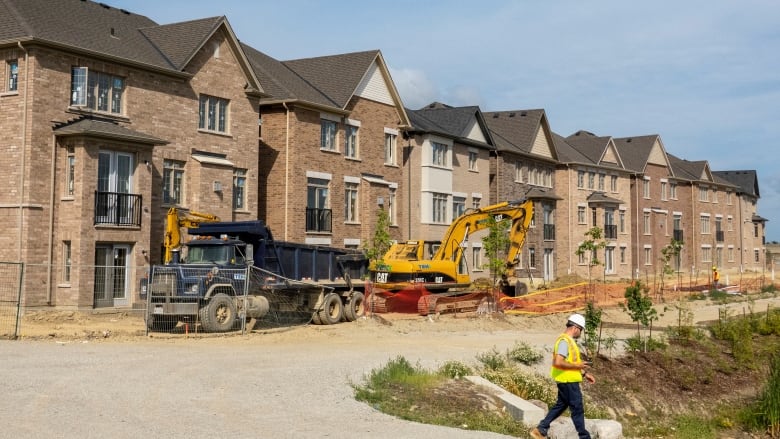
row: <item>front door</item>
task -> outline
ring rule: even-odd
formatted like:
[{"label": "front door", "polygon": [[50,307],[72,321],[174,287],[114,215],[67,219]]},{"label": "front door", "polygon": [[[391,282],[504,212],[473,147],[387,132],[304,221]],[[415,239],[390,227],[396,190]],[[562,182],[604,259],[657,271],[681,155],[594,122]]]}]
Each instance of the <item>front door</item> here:
[{"label": "front door", "polygon": [[615,274],[614,259],[614,247],[605,247],[605,255],[604,268],[605,274]]},{"label": "front door", "polygon": [[96,245],[95,257],[94,308],[106,307],[125,306],[129,303],[128,298],[128,276],[130,271],[128,269],[130,249],[129,245]]},{"label": "front door", "polygon": [[554,268],[555,264],[554,255],[553,249],[547,248],[544,249],[543,264],[543,273],[544,281],[547,282],[554,280]]}]

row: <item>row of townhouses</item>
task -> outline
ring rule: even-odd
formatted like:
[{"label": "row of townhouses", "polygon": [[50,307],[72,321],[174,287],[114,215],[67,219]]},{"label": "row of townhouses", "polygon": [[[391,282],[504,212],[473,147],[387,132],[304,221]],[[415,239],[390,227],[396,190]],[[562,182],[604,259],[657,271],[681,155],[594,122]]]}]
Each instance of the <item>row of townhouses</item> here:
[{"label": "row of townhouses", "polygon": [[[435,103],[418,110],[405,109],[380,50],[286,61],[280,61],[241,42],[224,16],[163,25],[146,17],[87,0],[0,0],[0,166],[0,219],[0,260],[45,266],[48,270],[28,271],[23,288],[25,307],[79,308],[131,306],[139,302],[139,267],[161,262],[165,214],[172,207],[213,214],[226,221],[264,219],[278,240],[360,249],[373,234],[379,208],[389,213],[392,239],[439,240],[452,220],[468,209],[508,200],[533,199],[536,214],[516,274],[548,281],[567,274],[587,275],[587,258],[574,255],[587,230],[598,225],[607,241],[599,256],[604,278],[627,279],[659,272],[661,251],[673,238],[685,242],[680,256],[671,262],[680,273],[707,273],[714,265],[726,271],[761,270],[764,263],[764,219],[758,215],[759,185],[755,171],[712,171],[706,161],[689,161],[668,153],[659,135],[616,138],[580,131],[565,137],[554,133],[543,109],[490,112]],[[486,276],[481,239],[468,241],[466,265],[475,277]],[[115,276],[97,276],[109,268]]]}]

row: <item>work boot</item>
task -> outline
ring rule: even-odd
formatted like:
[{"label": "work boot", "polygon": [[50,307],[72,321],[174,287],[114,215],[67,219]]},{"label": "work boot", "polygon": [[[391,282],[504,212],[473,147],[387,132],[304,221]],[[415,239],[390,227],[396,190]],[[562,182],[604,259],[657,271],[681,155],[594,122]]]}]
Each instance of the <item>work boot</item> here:
[{"label": "work boot", "polygon": [[546,438],[546,435],[544,435],[537,429],[539,428],[533,428],[530,432],[531,437],[535,439],[542,439]]}]

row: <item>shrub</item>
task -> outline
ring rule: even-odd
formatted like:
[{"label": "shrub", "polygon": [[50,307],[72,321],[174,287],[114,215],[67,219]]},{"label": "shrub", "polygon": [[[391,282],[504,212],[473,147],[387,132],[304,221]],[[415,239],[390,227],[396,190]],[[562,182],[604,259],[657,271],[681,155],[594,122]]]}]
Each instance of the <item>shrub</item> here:
[{"label": "shrub", "polygon": [[507,364],[507,360],[505,355],[501,354],[494,346],[492,350],[482,353],[478,354],[476,357],[479,362],[488,370],[496,370],[504,368]]},{"label": "shrub", "polygon": [[438,373],[444,376],[451,378],[459,379],[464,377],[473,373],[471,368],[463,363],[458,361],[448,361],[439,368]]},{"label": "shrub", "polygon": [[525,342],[516,342],[514,346],[507,351],[507,356],[510,360],[530,366],[539,363],[543,358],[543,353],[535,349]]}]

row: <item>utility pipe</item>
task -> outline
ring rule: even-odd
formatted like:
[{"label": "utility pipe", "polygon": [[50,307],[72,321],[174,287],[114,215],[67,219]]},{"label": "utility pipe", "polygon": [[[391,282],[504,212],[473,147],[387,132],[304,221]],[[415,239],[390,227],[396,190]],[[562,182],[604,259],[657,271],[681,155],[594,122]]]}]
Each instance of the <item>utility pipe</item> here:
[{"label": "utility pipe", "polygon": [[[289,167],[289,140],[290,136],[289,132],[290,122],[290,112],[286,102],[281,102],[285,110],[286,120],[285,145],[285,180],[284,201],[284,241],[289,241],[288,232],[289,188],[289,176],[290,172]],[[266,198],[266,205],[268,210],[268,201]]]}]

